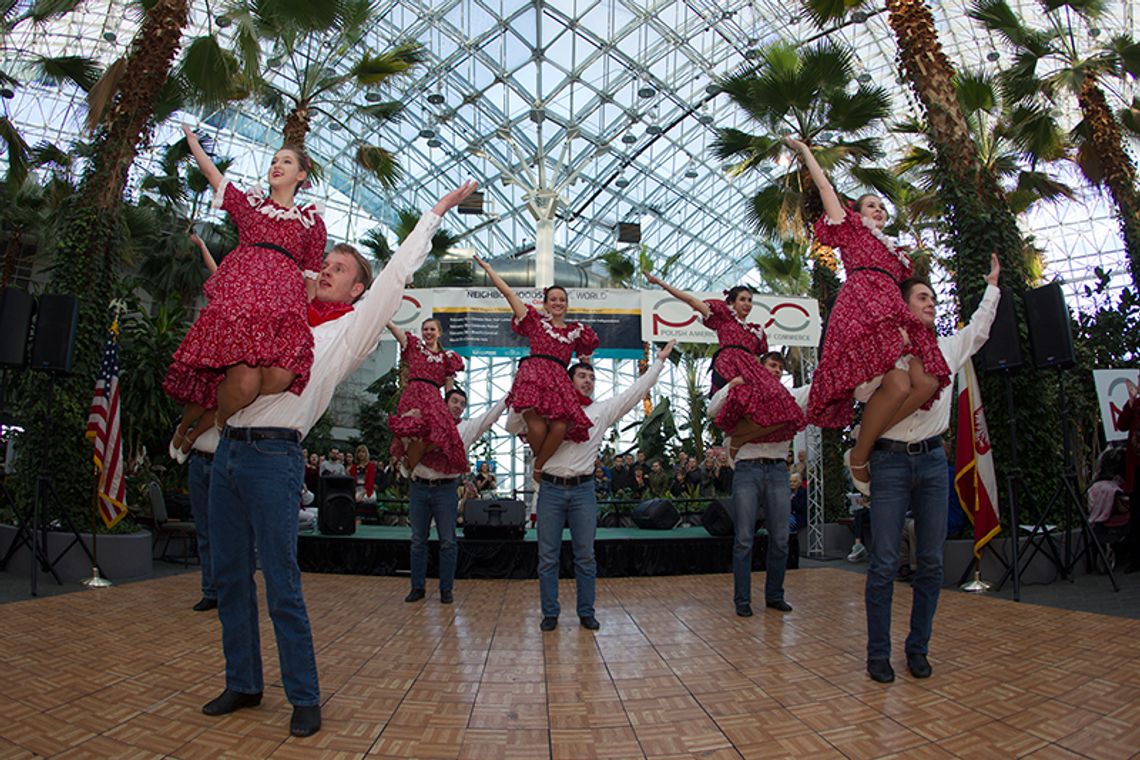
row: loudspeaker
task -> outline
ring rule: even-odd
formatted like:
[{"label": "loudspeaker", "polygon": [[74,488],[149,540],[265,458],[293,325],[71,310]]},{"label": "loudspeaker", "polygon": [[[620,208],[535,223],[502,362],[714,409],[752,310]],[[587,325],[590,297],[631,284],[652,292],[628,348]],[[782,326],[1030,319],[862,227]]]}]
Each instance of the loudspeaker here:
[{"label": "loudspeaker", "polygon": [[1053,367],[1064,369],[1075,366],[1070,319],[1060,284],[1055,282],[1026,292],[1024,298],[1035,366],[1042,369]]},{"label": "loudspeaker", "polygon": [[14,288],[6,288],[0,298],[0,367],[23,367],[27,360],[28,340],[35,300],[27,292]]},{"label": "loudspeaker", "polygon": [[640,224],[636,223],[618,223],[618,233],[617,242],[622,243],[640,243],[641,239],[641,231]]},{"label": "loudspeaker", "polygon": [[734,523],[730,506],[731,502],[727,499],[714,499],[709,505],[701,516],[701,524],[710,535],[716,537],[725,537],[734,535]]},{"label": "loudspeaker", "polygon": [[355,509],[355,481],[351,476],[327,475],[319,478],[319,483],[316,503],[318,507],[318,528],[320,533],[328,535],[352,535],[356,532]]},{"label": "loudspeaker", "polygon": [[472,499],[465,502],[463,532],[464,538],[481,539],[506,539],[521,540],[524,536],[528,510],[522,501],[505,499]]},{"label": "loudspeaker", "polygon": [[670,530],[679,522],[679,514],[671,501],[667,499],[651,499],[641,503],[632,511],[632,518],[635,525],[640,529],[655,530]]},{"label": "loudspeaker", "polygon": [[72,295],[44,294],[39,297],[37,318],[33,341],[30,367],[35,369],[66,374],[70,373],[72,368],[73,352],[78,316],[78,300]]},{"label": "loudspeaker", "polygon": [[995,318],[990,330],[989,338],[983,348],[984,369],[988,372],[1019,369],[1023,364],[1016,317],[1013,305],[1013,294],[1007,289],[1003,289],[1000,298]]},{"label": "loudspeaker", "polygon": [[480,191],[470,193],[470,195],[461,201],[456,211],[461,214],[483,214],[483,209],[484,193]]}]

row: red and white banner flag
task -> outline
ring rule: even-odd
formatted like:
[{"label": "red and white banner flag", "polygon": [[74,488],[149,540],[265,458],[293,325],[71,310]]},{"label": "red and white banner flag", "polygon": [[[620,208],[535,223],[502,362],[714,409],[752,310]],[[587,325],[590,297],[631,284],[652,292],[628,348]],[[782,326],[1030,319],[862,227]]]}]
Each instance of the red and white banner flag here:
[{"label": "red and white banner flag", "polygon": [[958,393],[958,419],[956,440],[955,489],[964,512],[973,525],[975,538],[974,552],[979,558],[984,545],[1000,532],[997,486],[991,444],[983,408],[978,380],[972,362],[968,359],[957,375]]}]

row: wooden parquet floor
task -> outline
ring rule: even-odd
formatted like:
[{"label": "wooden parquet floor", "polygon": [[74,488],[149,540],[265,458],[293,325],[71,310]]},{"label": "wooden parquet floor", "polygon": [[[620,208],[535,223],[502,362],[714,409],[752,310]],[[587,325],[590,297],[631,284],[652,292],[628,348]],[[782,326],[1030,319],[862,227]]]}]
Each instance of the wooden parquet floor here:
[{"label": "wooden parquet floor", "polygon": [[324,730],[303,741],[287,737],[290,708],[281,689],[268,619],[263,621],[267,689],[262,707],[211,719],[198,710],[223,687],[219,624],[213,613],[193,613],[198,579],[194,573],[107,589],[0,606],[0,758],[43,756],[66,758],[489,758],[717,758],[838,757],[975,758],[1129,758],[1140,752],[1140,621],[1060,610],[955,593],[943,593],[932,644],[933,678],[918,682],[906,674],[902,653],[911,589],[898,583],[895,596],[895,684],[873,684],[864,673],[863,577],[833,568],[789,572],[787,598],[796,610],[787,616],[758,606],[753,619],[736,618],[731,602],[731,575],[600,580],[598,586],[599,633],[581,630],[573,614],[573,582],[562,582],[563,623],[554,633],[540,633],[537,581],[467,581],[457,584],[455,605],[443,607],[434,593],[419,604],[403,604],[407,579],[306,574],[304,581],[316,641],[323,699]]}]

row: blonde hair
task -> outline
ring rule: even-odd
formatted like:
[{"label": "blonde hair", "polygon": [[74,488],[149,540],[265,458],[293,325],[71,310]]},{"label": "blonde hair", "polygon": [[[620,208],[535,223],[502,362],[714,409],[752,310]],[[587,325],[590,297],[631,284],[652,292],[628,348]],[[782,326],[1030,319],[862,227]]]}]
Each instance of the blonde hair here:
[{"label": "blonde hair", "polygon": [[349,256],[354,259],[357,266],[357,274],[353,282],[362,284],[365,287],[360,296],[353,298],[354,302],[360,298],[370,288],[372,281],[372,268],[370,262],[352,245],[345,243],[338,243],[329,250],[328,254],[337,253]]},{"label": "blonde hair", "polygon": [[369,450],[366,445],[361,444],[356,447],[355,452],[355,457],[359,460],[362,456],[366,458],[370,458]]}]

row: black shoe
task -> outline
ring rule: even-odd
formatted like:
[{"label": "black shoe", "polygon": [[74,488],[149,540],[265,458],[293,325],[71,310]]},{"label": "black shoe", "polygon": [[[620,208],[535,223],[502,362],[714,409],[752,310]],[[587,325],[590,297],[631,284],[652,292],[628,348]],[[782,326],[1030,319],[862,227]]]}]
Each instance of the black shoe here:
[{"label": "black shoe", "polygon": [[216,598],[211,598],[203,597],[192,607],[193,611],[199,612],[212,610],[218,608],[218,603]]},{"label": "black shoe", "polygon": [[895,681],[895,675],[892,667],[888,659],[867,659],[867,673],[874,681],[882,683],[889,683]]},{"label": "black shoe", "polygon": [[557,626],[558,620],[557,616],[544,616],[540,624],[540,630],[544,632],[553,631]]},{"label": "black shoe", "polygon": [[452,604],[454,600],[452,590],[444,590],[440,589],[440,600],[442,604]]},{"label": "black shoe", "polygon": [[291,735],[299,737],[308,737],[318,732],[321,727],[321,709],[319,705],[313,706],[294,706],[290,728]]},{"label": "black shoe", "polygon": [[262,700],[262,693],[247,694],[226,689],[220,696],[205,704],[201,709],[202,713],[209,716],[219,716],[231,713],[239,709],[258,706]]},{"label": "black shoe", "polygon": [[925,654],[917,653],[907,653],[906,660],[908,669],[914,678],[926,678],[930,677],[932,673],[932,669]]},{"label": "black shoe", "polygon": [[421,588],[413,588],[405,598],[404,601],[409,603],[421,600],[425,598],[425,590]]},{"label": "black shoe", "polygon": [[791,612],[793,609],[791,605],[782,600],[766,602],[765,607],[775,609],[782,612]]},{"label": "black shoe", "polygon": [[587,616],[583,616],[579,618],[581,626],[588,630],[595,631],[600,629],[600,625],[596,618],[592,615]]},{"label": "black shoe", "polygon": [[749,617],[753,616],[753,612],[751,606],[748,604],[741,605],[736,605],[736,615],[742,617]]}]

